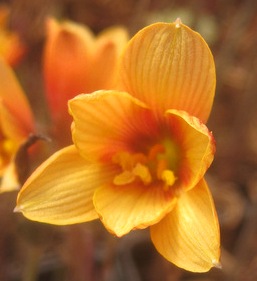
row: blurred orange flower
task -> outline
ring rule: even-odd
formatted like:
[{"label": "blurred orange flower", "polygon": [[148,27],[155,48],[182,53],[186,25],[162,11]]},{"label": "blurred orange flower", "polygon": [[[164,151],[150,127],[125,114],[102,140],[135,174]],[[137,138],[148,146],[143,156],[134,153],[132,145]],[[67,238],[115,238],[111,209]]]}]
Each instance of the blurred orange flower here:
[{"label": "blurred orange flower", "polygon": [[75,144],[58,151],[37,169],[27,181],[18,195],[16,211],[21,211],[28,219],[49,223],[63,225],[84,222],[99,218],[110,232],[120,237],[135,229],[150,227],[152,241],[159,252],[169,261],[184,269],[197,272],[207,271],[214,266],[219,266],[220,245],[219,226],[212,197],[203,176],[214,158],[215,145],[213,137],[205,125],[212,107],[216,81],[213,58],[209,49],[202,37],[177,20],[174,24],[156,23],[145,28],[133,37],[121,57],[119,68],[119,79],[118,90],[101,90],[88,95],[80,95],[69,101],[69,108],[74,120],[72,127],[73,140]]},{"label": "blurred orange flower", "polygon": [[15,168],[14,159],[13,158],[19,147],[28,138],[29,134],[34,132],[34,121],[32,113],[26,97],[15,76],[15,75],[9,65],[0,57],[0,77],[1,81],[0,86],[0,178],[1,176],[0,192],[8,191],[18,189],[19,185]]},{"label": "blurred orange flower", "polygon": [[0,55],[3,56],[8,63],[13,66],[18,63],[21,58],[24,54],[25,50],[25,46],[21,41],[19,37],[16,33],[9,30],[7,25],[10,11],[9,10],[6,6],[0,6]]},{"label": "blurred orange flower", "polygon": [[96,37],[93,34],[87,27],[70,21],[58,22],[52,18],[47,19],[47,34],[43,60],[44,66],[44,73],[46,89],[46,94],[52,117],[54,134],[60,145],[71,144],[70,133],[70,125],[72,120],[68,113],[67,101],[82,92],[89,93],[101,89],[109,89],[113,88],[117,70],[117,62],[121,52],[128,40],[128,35],[126,30],[121,27],[113,27],[105,30]]}]

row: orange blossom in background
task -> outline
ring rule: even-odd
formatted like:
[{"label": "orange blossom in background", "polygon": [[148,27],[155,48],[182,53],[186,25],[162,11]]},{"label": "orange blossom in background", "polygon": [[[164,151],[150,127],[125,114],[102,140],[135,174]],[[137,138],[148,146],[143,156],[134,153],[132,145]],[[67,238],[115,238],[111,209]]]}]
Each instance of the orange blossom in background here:
[{"label": "orange blossom in background", "polygon": [[1,81],[0,86],[0,178],[1,176],[0,192],[14,190],[19,188],[19,182],[17,176],[14,160],[14,156],[21,144],[22,144],[26,141],[30,134],[34,132],[34,121],[31,109],[24,93],[19,83],[18,82],[14,73],[10,66],[0,57],[0,77]]},{"label": "orange blossom in background", "polygon": [[0,55],[5,58],[5,59],[8,63],[9,64],[13,66],[17,64],[18,63],[25,52],[25,46],[21,41],[17,33],[11,31],[8,26],[8,21],[10,13],[10,11],[7,7],[2,5],[1,7],[0,5]]},{"label": "orange blossom in background", "polygon": [[89,93],[101,89],[109,89],[113,88],[117,70],[117,64],[118,58],[128,39],[127,31],[121,27],[113,27],[105,30],[96,37],[93,34],[86,26],[69,21],[60,22],[50,17],[47,21],[47,28],[46,41],[43,60],[46,96],[51,114],[53,124],[53,132],[58,141],[59,145],[63,146],[71,143],[70,126],[72,120],[68,113],[67,101],[82,92]]}]

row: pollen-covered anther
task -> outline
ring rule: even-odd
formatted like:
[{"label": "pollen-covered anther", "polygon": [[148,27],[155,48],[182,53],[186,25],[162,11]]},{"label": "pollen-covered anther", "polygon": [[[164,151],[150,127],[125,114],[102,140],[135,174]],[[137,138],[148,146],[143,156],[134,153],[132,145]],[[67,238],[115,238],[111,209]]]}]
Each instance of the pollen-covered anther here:
[{"label": "pollen-covered anther", "polygon": [[137,163],[134,168],[130,171],[131,170],[126,170],[119,174],[114,177],[113,183],[116,185],[124,185],[129,184],[133,182],[137,179],[139,179],[144,183],[142,184],[147,185],[151,183],[152,181],[152,177],[148,167],[140,163]]},{"label": "pollen-covered anther", "polygon": [[176,180],[176,178],[173,171],[169,170],[165,170],[162,172],[161,179],[163,180],[164,184],[165,184],[163,188],[165,190],[163,191],[168,191],[171,186],[173,186]]},{"label": "pollen-covered anther", "polygon": [[147,158],[143,153],[139,153],[131,154],[127,152],[121,152],[113,157],[113,163],[118,164],[122,170],[122,172],[114,177],[113,183],[116,185],[124,185],[129,184],[135,181],[135,180],[139,180],[145,185],[149,185],[152,181],[152,176],[149,168],[147,165],[148,161],[149,162]]},{"label": "pollen-covered anther", "polygon": [[123,171],[122,173],[115,176],[113,182],[116,185],[120,186],[132,183],[135,180],[136,176],[130,171]]},{"label": "pollen-covered anther", "polygon": [[151,183],[152,181],[152,177],[148,167],[144,165],[140,164],[142,163],[137,163],[137,164],[133,170],[133,173],[134,175],[139,177],[145,185],[147,185]]},{"label": "pollen-covered anther", "polygon": [[113,163],[118,164],[121,170],[120,173],[115,176],[113,182],[116,185],[120,186],[130,184],[135,181],[140,182],[144,185],[147,186],[154,183],[161,183],[164,191],[168,191],[174,184],[177,179],[174,172],[171,164],[173,160],[174,154],[173,150],[170,148],[170,144],[166,145],[166,146],[159,143],[152,146],[147,154],[141,153],[137,153],[121,152],[113,157]]}]

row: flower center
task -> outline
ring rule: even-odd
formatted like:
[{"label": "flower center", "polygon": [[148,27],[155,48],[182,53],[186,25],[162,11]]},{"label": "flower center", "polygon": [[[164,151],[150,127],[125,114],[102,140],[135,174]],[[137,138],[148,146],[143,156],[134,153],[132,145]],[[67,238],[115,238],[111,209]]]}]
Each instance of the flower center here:
[{"label": "flower center", "polygon": [[174,184],[177,178],[175,174],[178,164],[178,150],[176,145],[169,140],[165,140],[163,143],[159,143],[151,146],[147,153],[137,153],[121,152],[117,154],[113,157],[113,162],[121,166],[121,173],[115,176],[114,181],[113,181],[115,185],[120,185],[120,186],[132,183],[136,181],[141,181],[145,185],[149,185],[156,182],[163,182],[163,187],[165,191],[168,191]]}]

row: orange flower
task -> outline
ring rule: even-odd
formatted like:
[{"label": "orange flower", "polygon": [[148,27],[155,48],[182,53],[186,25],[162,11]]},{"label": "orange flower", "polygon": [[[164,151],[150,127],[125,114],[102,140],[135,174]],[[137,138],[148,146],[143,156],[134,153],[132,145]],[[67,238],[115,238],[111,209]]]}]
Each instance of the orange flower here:
[{"label": "orange flower", "polygon": [[9,15],[9,9],[5,6],[0,6],[0,55],[3,56],[8,63],[13,66],[13,65],[17,64],[23,55],[25,51],[25,47],[23,43],[21,41],[17,34],[8,30],[7,23]]},{"label": "orange flower", "polygon": [[58,139],[59,143],[63,145],[72,142],[67,136],[70,136],[70,125],[72,120],[68,113],[67,106],[67,101],[82,92],[87,93],[101,89],[113,89],[116,72],[118,58],[128,39],[127,31],[120,27],[115,27],[107,29],[95,38],[91,31],[87,27],[71,22],[67,21],[60,23],[50,17],[47,22],[47,39],[44,54],[44,73],[46,88],[46,94],[53,121],[54,134]]},{"label": "orange flower", "polygon": [[14,165],[13,158],[19,147],[28,137],[30,133],[34,132],[34,122],[31,110],[25,95],[16,78],[12,70],[1,57],[0,60],[0,77],[1,81],[0,86],[0,177],[2,178],[0,188],[0,192],[8,191],[18,189],[19,185]]},{"label": "orange flower", "polygon": [[214,139],[204,124],[207,120],[212,106],[215,87],[215,70],[213,58],[207,45],[199,35],[177,20],[174,24],[156,23],[141,30],[129,43],[121,59],[119,71],[119,90],[108,90],[97,91],[89,95],[80,95],[69,101],[69,108],[74,120],[72,127],[74,144],[57,152],[35,171],[25,184],[18,196],[16,209],[32,220],[62,225],[84,222],[99,218],[110,232],[120,237],[135,229],[150,227],[151,237],[156,248],[166,259],[187,270],[198,272],[208,271],[212,266],[219,266],[220,245],[219,226],[212,197],[203,176],[212,162],[215,149]]}]

